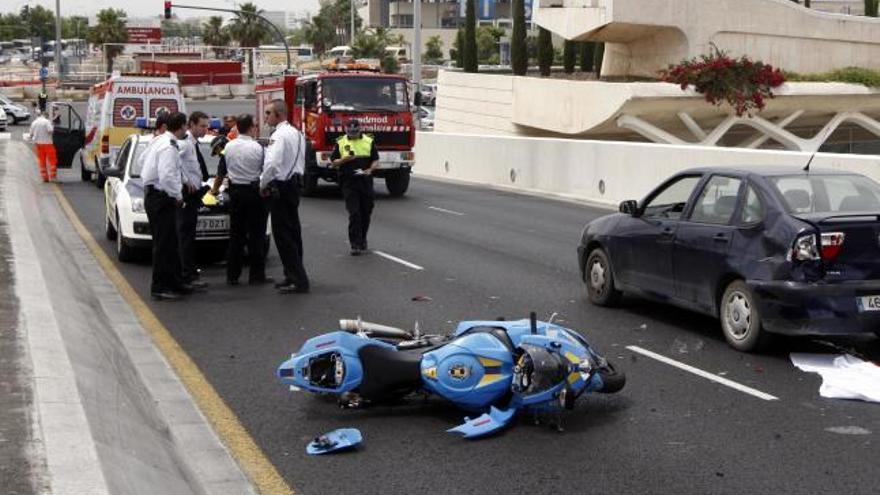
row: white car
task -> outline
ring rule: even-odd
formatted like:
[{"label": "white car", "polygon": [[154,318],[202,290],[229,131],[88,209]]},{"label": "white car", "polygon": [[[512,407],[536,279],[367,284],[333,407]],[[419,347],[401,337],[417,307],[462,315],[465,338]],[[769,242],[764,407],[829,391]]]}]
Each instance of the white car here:
[{"label": "white car", "polygon": [[[107,239],[116,241],[117,258],[123,262],[135,260],[139,250],[145,251],[153,245],[144,203],[144,189],[140,176],[140,167],[139,158],[149,142],[155,139],[150,135],[132,134],[125,140],[112,167],[104,170],[107,177],[104,187],[105,207],[105,231]],[[215,204],[203,204],[199,211],[196,235],[196,245],[214,244],[224,248],[229,239],[230,218],[228,211],[228,199],[224,184]],[[200,147],[211,177],[206,185],[213,184],[213,177],[217,172],[219,157],[211,155],[210,146],[212,136],[206,136],[200,140]],[[267,222],[266,249],[270,244],[270,228]]]},{"label": "white car", "polygon": [[16,103],[4,95],[0,94],[0,106],[5,112],[10,123],[15,124],[28,121],[31,117],[30,111],[26,107]]},{"label": "white car", "polygon": [[7,129],[7,116],[5,112],[1,106],[0,109],[0,131],[5,132]]}]

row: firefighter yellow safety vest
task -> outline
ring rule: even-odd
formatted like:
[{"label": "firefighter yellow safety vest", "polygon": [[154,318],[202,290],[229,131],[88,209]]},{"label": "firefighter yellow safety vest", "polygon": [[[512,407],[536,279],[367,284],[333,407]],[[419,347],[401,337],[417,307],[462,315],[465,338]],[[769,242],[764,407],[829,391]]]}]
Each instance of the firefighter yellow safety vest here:
[{"label": "firefighter yellow safety vest", "polygon": [[344,135],[337,139],[337,143],[339,147],[340,156],[344,157],[349,155],[348,150],[354,151],[354,157],[370,157],[372,148],[373,138],[364,134],[360,139],[349,139],[347,135]]}]

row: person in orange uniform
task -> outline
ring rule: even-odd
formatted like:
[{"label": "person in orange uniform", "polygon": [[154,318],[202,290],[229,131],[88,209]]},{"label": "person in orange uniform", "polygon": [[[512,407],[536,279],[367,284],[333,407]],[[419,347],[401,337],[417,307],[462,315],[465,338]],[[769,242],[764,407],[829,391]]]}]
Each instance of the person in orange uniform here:
[{"label": "person in orange uniform", "polygon": [[43,183],[56,180],[57,162],[56,150],[53,143],[53,125],[42,111],[32,123],[30,127],[30,141],[34,143],[36,148],[37,160]]}]

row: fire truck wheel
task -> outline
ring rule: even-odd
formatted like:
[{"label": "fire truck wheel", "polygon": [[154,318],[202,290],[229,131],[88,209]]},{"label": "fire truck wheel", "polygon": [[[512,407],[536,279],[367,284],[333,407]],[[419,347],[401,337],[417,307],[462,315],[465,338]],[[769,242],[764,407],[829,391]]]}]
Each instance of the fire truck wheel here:
[{"label": "fire truck wheel", "polygon": [[302,195],[306,197],[314,196],[316,194],[318,186],[318,176],[315,174],[306,173],[302,178]]},{"label": "fire truck wheel", "polygon": [[393,173],[389,173],[385,178],[386,186],[391,197],[400,197],[404,195],[408,188],[410,180],[410,171],[398,171]]}]

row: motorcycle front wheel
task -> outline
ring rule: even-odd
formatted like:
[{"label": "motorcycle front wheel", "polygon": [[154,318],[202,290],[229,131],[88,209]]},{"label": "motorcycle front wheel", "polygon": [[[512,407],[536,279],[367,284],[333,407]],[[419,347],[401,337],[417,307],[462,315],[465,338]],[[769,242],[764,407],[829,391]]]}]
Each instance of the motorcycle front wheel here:
[{"label": "motorcycle front wheel", "polygon": [[618,392],[624,388],[626,381],[626,377],[624,372],[617,369],[615,365],[610,360],[606,360],[606,365],[599,369],[598,371],[603,383],[603,387],[596,392],[609,394]]}]

